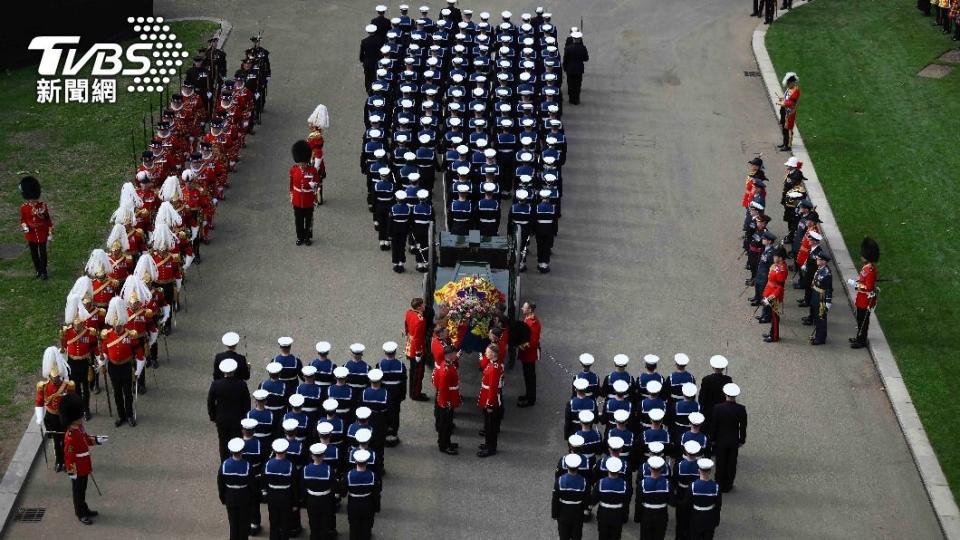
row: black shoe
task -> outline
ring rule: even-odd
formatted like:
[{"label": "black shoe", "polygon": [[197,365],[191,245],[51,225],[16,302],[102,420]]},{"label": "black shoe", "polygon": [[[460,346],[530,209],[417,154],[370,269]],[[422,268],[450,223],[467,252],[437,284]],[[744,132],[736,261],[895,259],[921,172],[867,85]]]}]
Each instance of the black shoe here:
[{"label": "black shoe", "polygon": [[41,273],[39,277],[40,280],[44,281],[48,279],[48,275],[45,271],[44,273]]},{"label": "black shoe", "polygon": [[64,467],[65,466],[61,463],[57,463],[55,466],[55,472],[57,472],[58,473],[63,471]]},{"label": "black shoe", "polygon": [[484,458],[492,456],[496,454],[496,450],[491,450],[487,448],[482,448],[484,449],[479,450],[476,455],[480,458]]},{"label": "black shoe", "polygon": [[141,385],[143,386],[138,386],[137,392],[140,394],[145,394],[147,393],[147,389],[145,385]]},{"label": "black shoe", "polygon": [[853,349],[860,349],[866,347],[866,343],[864,342],[855,341],[849,346]]},{"label": "black shoe", "polygon": [[809,317],[805,317],[801,319],[801,324],[804,326],[813,326],[813,322]]},{"label": "black shoe", "polygon": [[86,515],[89,517],[95,517],[99,515],[100,514],[96,511],[90,510],[88,508]]},{"label": "black shoe", "polygon": [[415,401],[426,402],[426,401],[430,401],[430,398],[425,394],[418,394],[420,395],[413,396],[411,399]]},{"label": "black shoe", "polygon": [[451,442],[449,445],[449,448],[456,450],[459,448],[459,444],[455,442]]},{"label": "black shoe", "polygon": [[249,535],[252,536],[256,536],[261,532],[262,528],[260,525],[257,525],[251,524],[249,530]]},{"label": "black shoe", "polygon": [[816,346],[825,344],[825,341],[817,341],[813,340],[809,343],[811,343],[811,345]]},{"label": "black shoe", "polygon": [[311,246],[312,244],[312,240],[310,239],[308,239],[303,242],[308,246]]},{"label": "black shoe", "polygon": [[762,319],[758,319],[758,324],[768,324],[771,322],[770,318],[760,318]]},{"label": "black shoe", "polygon": [[755,11],[749,15],[752,17],[756,17],[759,16],[759,12]]},{"label": "black shoe", "polygon": [[115,427],[119,427],[122,425],[126,422],[126,419],[120,418],[114,421]]},{"label": "black shoe", "polygon": [[299,239],[298,239],[295,244],[298,246],[304,245],[303,244],[303,240]]},{"label": "black shoe", "polygon": [[137,421],[136,418],[132,417],[130,417],[128,421],[128,422],[131,427],[135,427],[137,425]]},{"label": "black shoe", "polygon": [[852,344],[853,343],[855,343],[859,340],[856,338],[848,338],[848,342]]},{"label": "black shoe", "polygon": [[446,447],[448,448],[440,448],[440,452],[443,453],[450,455],[458,455],[458,451],[456,448],[450,447]]},{"label": "black shoe", "polygon": [[811,305],[809,303],[805,302],[801,302],[797,304],[799,308],[807,308]]},{"label": "black shoe", "polygon": [[787,146],[780,148],[780,150],[786,152],[791,152],[793,147]]},{"label": "black shoe", "polygon": [[487,448],[487,447],[486,443],[481,443],[478,445],[478,449],[481,450],[483,450]]},{"label": "black shoe", "polygon": [[518,400],[517,405],[517,407],[521,408],[525,408],[533,406],[535,403],[535,401],[522,400]]},{"label": "black shoe", "polygon": [[765,336],[763,340],[764,342],[769,343],[777,342],[780,340],[778,339],[774,339],[770,336]]},{"label": "black shoe", "polygon": [[89,421],[92,417],[92,414],[88,411],[87,411],[84,416],[85,420]]},{"label": "black shoe", "polygon": [[86,525],[92,525],[93,521],[87,516],[83,516],[79,518],[78,518],[80,522]]},{"label": "black shoe", "polygon": [[750,302],[750,306],[759,306],[761,305],[761,301],[757,300],[751,300]]}]

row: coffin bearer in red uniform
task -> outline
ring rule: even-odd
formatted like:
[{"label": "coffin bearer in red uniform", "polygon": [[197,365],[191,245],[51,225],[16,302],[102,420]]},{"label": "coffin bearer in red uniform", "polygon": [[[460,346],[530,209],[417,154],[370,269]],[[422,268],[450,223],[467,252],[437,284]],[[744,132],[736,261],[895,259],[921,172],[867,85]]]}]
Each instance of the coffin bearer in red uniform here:
[{"label": "coffin bearer in red uniform", "polygon": [[308,119],[308,124],[310,131],[307,141],[311,148],[312,154],[312,164],[318,173],[317,185],[318,184],[316,201],[318,206],[323,204],[323,187],[322,182],[326,176],[326,172],[323,148],[325,143],[323,133],[324,129],[329,128],[329,116],[327,108],[320,103],[315,109]]},{"label": "coffin bearer in red uniform", "polygon": [[536,365],[540,352],[540,339],[542,328],[541,323],[535,312],[536,304],[531,301],[526,301],[521,308],[524,317],[523,322],[529,329],[529,340],[519,347],[518,357],[522,364],[525,387],[525,394],[518,399],[517,406],[522,408],[534,405],[537,397],[536,380]]},{"label": "coffin bearer in red uniform", "polygon": [[481,366],[483,370],[478,401],[478,406],[483,414],[483,434],[486,440],[480,446],[477,456],[483,458],[497,454],[497,445],[500,428],[501,411],[500,386],[503,373],[503,365],[499,358],[500,350],[497,344],[490,344],[487,348],[484,355],[486,362]]},{"label": "coffin bearer in red uniform", "polygon": [[787,72],[783,79],[784,93],[780,103],[780,124],[782,131],[783,143],[777,147],[782,151],[792,151],[793,130],[795,125],[798,101],[800,97],[800,89],[798,85],[798,77],[796,73],[792,72]]},{"label": "coffin bearer in red uniform", "polygon": [[424,318],[425,303],[421,297],[411,299],[411,307],[406,311],[403,334],[406,339],[404,353],[410,363],[409,372],[409,394],[414,401],[425,401],[429,398],[423,392],[422,385],[425,368],[423,359],[426,337],[426,322]]},{"label": "coffin bearer in red uniform", "polygon": [[762,303],[770,309],[771,332],[763,335],[764,342],[778,342],[780,338],[779,329],[785,290],[784,286],[788,278],[788,270],[785,262],[786,254],[785,248],[781,246],[776,251],[773,257],[773,262],[769,271],[766,285],[762,294]]},{"label": "coffin bearer in red uniform", "polygon": [[31,254],[36,273],[36,279],[47,280],[47,242],[53,239],[53,223],[46,203],[40,200],[41,186],[36,178],[28,176],[23,178],[19,185],[19,190],[25,201],[20,208],[20,227],[23,232]]},{"label": "coffin bearer in red uniform", "polygon": [[70,294],[67,298],[64,316],[64,325],[61,330],[61,337],[60,350],[65,355],[73,381],[82,401],[85,419],[91,418],[89,405],[90,397],[90,380],[92,376],[92,368],[99,353],[99,348],[97,330],[86,325],[85,321],[91,316],[83,306],[81,296],[77,294]]},{"label": "coffin bearer in red uniform", "polygon": [[433,377],[437,390],[435,406],[435,413],[436,427],[438,434],[438,445],[440,452],[452,455],[458,454],[458,444],[451,441],[455,411],[461,404],[460,383],[459,374],[457,369],[458,353],[457,349],[452,346],[447,346],[444,351],[444,364],[442,368],[435,370]]},{"label": "coffin bearer in red uniform", "polygon": [[879,260],[880,253],[878,244],[871,237],[865,237],[861,244],[861,261],[863,265],[857,279],[849,279],[848,284],[856,289],[856,296],[855,300],[857,327],[857,335],[849,340],[852,348],[857,349],[865,347],[867,342],[870,314],[875,307],[878,291],[876,286],[877,276],[876,264]]},{"label": "coffin bearer in red uniform", "polygon": [[110,380],[112,384],[117,413],[116,428],[128,421],[132,427],[137,424],[134,412],[133,380],[135,374],[138,378],[145,364],[143,350],[138,339],[127,330],[128,317],[127,306],[122,298],[116,297],[111,300],[107,311],[106,322],[109,327],[101,332],[102,351]]},{"label": "coffin bearer in red uniform", "polygon": [[310,163],[312,151],[310,146],[306,141],[300,140],[295,143],[292,148],[292,153],[295,163],[289,170],[289,184],[290,198],[294,213],[297,238],[296,245],[311,245],[313,234],[313,212],[319,177],[317,171]]},{"label": "coffin bearer in red uniform", "polygon": [[98,512],[91,510],[86,503],[87,478],[92,475],[92,462],[90,456],[90,446],[95,445],[101,445],[106,443],[110,437],[104,435],[90,436],[84,429],[82,404],[80,398],[73,393],[63,398],[60,408],[60,421],[66,428],[64,439],[64,464],[71,481],[74,507],[75,513],[80,522],[86,525],[93,525],[91,518],[97,516]]},{"label": "coffin bearer in red uniform", "polygon": [[75,393],[74,383],[69,378],[69,367],[65,358],[55,346],[50,346],[44,352],[42,363],[42,374],[46,379],[38,383],[36,387],[35,416],[37,424],[45,428],[46,432],[45,436],[53,439],[56,461],[55,469],[57,473],[64,469],[64,430],[59,417],[61,401],[65,395]]}]

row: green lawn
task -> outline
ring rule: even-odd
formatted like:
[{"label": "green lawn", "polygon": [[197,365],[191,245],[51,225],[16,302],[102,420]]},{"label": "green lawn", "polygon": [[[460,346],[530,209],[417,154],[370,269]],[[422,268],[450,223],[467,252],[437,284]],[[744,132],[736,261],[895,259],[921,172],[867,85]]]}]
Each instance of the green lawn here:
[{"label": "green lawn", "polygon": [[960,379],[956,370],[960,356],[960,273],[957,258],[960,150],[960,73],[955,71],[941,80],[918,78],[915,74],[958,43],[939,33],[909,0],[856,0],[835,3],[822,0],[796,10],[776,22],[768,32],[766,44],[779,73],[797,71],[803,94],[798,110],[798,124],[852,255],[859,253],[859,242],[865,234],[875,237],[881,246],[880,278],[892,279],[882,285],[877,313],[894,352],[908,388],[956,498],[960,490],[960,448],[955,443],[957,420],[960,415]]},{"label": "green lawn", "polygon": [[[103,243],[109,230],[109,217],[118,204],[120,183],[132,179],[134,167],[131,131],[135,134],[137,153],[143,150],[142,117],[146,114],[149,122],[149,101],[147,95],[126,92],[127,79],[117,80],[117,101],[113,104],[36,104],[36,66],[0,74],[0,103],[4,104],[0,124],[0,208],[8,226],[0,228],[0,244],[25,245],[19,231],[18,208],[22,200],[16,188],[21,176],[31,174],[39,178],[55,223],[55,240],[49,247],[50,280],[43,282],[36,281],[29,253],[25,250],[18,258],[0,261],[0,375],[0,406],[7,411],[6,418],[18,418],[8,407],[12,404],[15,412],[22,412],[30,403],[29,387],[38,380],[43,348],[56,342],[66,296],[76,277],[80,275],[89,252]],[[218,28],[214,23],[190,21],[169,23],[186,51],[196,51]],[[157,118],[158,93],[151,98]],[[170,86],[176,89],[177,81],[175,77]],[[19,437],[19,428],[12,435]]]}]

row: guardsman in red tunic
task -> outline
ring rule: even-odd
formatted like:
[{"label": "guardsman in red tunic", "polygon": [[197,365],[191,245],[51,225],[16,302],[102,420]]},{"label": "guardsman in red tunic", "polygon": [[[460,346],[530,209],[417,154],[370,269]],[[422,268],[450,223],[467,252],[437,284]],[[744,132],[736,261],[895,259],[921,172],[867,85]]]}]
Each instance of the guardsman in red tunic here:
[{"label": "guardsman in red tunic", "polygon": [[55,471],[60,472],[64,467],[64,430],[59,417],[61,401],[66,394],[75,392],[74,382],[69,379],[69,368],[66,360],[56,346],[50,346],[44,352],[42,363],[42,373],[46,380],[36,383],[35,416],[37,424],[43,426],[46,430],[46,436],[53,438],[56,462]]},{"label": "guardsman in red tunic", "polygon": [[861,244],[861,261],[863,265],[857,279],[849,279],[848,284],[856,289],[855,305],[856,309],[857,333],[854,338],[850,338],[851,348],[858,349],[866,346],[869,326],[870,314],[876,304],[878,290],[876,286],[877,276],[876,264],[879,260],[880,253],[878,244],[871,237],[865,237]]},{"label": "guardsman in red tunic", "polygon": [[536,386],[536,363],[539,357],[540,349],[540,340],[542,325],[535,312],[536,307],[535,303],[529,301],[524,303],[521,309],[524,317],[523,322],[529,329],[530,336],[528,341],[519,347],[518,358],[522,364],[525,387],[525,394],[518,399],[518,407],[528,407],[534,405],[537,397]]},{"label": "guardsman in red tunic", "polygon": [[107,443],[110,437],[103,435],[91,436],[84,430],[82,406],[78,397],[74,395],[68,395],[62,400],[60,412],[60,421],[65,428],[64,441],[64,465],[71,480],[73,500],[75,514],[81,523],[92,526],[91,518],[97,516],[98,512],[91,510],[86,503],[87,478],[92,475],[92,461],[90,457],[90,446],[95,445],[101,445]]},{"label": "guardsman in red tunic", "polygon": [[36,273],[36,279],[47,280],[47,242],[53,239],[53,223],[46,203],[39,200],[41,193],[41,186],[36,178],[28,176],[23,178],[19,185],[19,189],[25,201],[20,208],[20,226],[30,251]]},{"label": "guardsman in red tunic", "polygon": [[435,409],[436,428],[438,432],[438,444],[440,452],[452,455],[458,454],[458,444],[451,441],[455,410],[461,405],[460,384],[459,374],[456,366],[457,356],[457,350],[452,346],[448,346],[444,352],[444,364],[442,369],[434,371],[434,383],[437,389]]},{"label": "guardsman in red tunic", "polygon": [[785,248],[781,246],[776,251],[769,271],[766,285],[762,294],[764,305],[769,306],[771,326],[770,333],[762,335],[765,342],[776,342],[780,341],[779,326],[785,292],[785,284],[788,278],[788,270],[785,262],[786,252]]},{"label": "guardsman in red tunic", "polygon": [[748,162],[748,173],[745,179],[744,192],[742,197],[741,206],[746,209],[748,209],[750,204],[753,199],[754,177],[763,172],[763,162],[759,155]]},{"label": "guardsman in red tunic", "polygon": [[311,245],[313,234],[313,212],[317,186],[319,178],[315,168],[309,164],[311,156],[311,149],[307,141],[299,140],[292,146],[292,153],[295,164],[291,166],[289,173],[289,183],[290,199],[294,210],[295,226],[297,238],[296,245]]},{"label": "guardsman in red tunic", "polygon": [[784,77],[782,82],[785,87],[783,97],[779,100],[780,110],[780,123],[783,139],[782,145],[778,145],[778,149],[782,151],[792,151],[793,129],[795,125],[798,101],[800,97],[800,89],[798,85],[798,77],[796,73],[792,72],[788,72]]},{"label": "guardsman in red tunic", "polygon": [[[426,337],[426,324],[423,313],[426,305],[421,297],[412,299],[410,308],[405,315],[403,335],[406,339],[404,353],[410,363],[409,393],[412,399],[419,401],[424,401],[428,399],[424,393],[422,387],[425,368],[423,359]],[[435,361],[440,359],[435,357]]]},{"label": "guardsman in red tunic", "polygon": [[106,356],[107,371],[113,386],[114,397],[118,417],[114,425],[118,427],[128,420],[131,426],[136,426],[133,392],[134,361],[136,366],[135,374],[138,378],[145,364],[143,350],[138,339],[125,328],[127,321],[127,308],[123,299],[116,296],[110,303],[106,316],[109,327],[101,332],[102,353]]},{"label": "guardsman in red tunic", "polygon": [[483,434],[485,438],[485,442],[481,444],[478,453],[478,457],[488,457],[496,454],[500,426],[501,410],[500,387],[503,374],[503,365],[499,359],[500,350],[497,344],[490,344],[484,354],[485,362],[482,367],[481,387],[478,398],[478,406],[482,411],[484,420]]},{"label": "guardsman in red tunic", "polygon": [[81,295],[72,293],[67,298],[64,316],[64,325],[61,330],[60,350],[65,354],[73,381],[84,405],[84,414],[86,419],[91,418],[89,405],[90,395],[90,381],[95,358],[100,355],[97,330],[85,324],[90,315],[83,306]]}]

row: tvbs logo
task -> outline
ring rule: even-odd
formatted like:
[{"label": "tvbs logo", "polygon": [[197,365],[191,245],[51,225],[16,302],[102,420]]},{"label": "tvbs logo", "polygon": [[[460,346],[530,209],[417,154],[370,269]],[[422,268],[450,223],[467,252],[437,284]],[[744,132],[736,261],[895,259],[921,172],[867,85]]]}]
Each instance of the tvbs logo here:
[{"label": "tvbs logo", "polygon": [[[60,48],[65,45],[76,45],[80,43],[80,36],[37,36],[30,42],[29,49],[43,51],[38,70],[39,74],[45,76],[61,75],[66,76],[75,76],[93,60],[90,75],[94,77],[123,75],[128,76],[144,75],[149,71],[151,62],[150,52],[153,48],[153,43],[137,43],[129,46],[125,51],[120,45],[113,43],[96,43],[77,60],[78,51],[75,47]],[[125,68],[124,59],[131,65]]]}]

